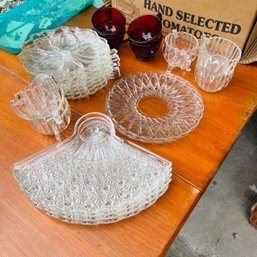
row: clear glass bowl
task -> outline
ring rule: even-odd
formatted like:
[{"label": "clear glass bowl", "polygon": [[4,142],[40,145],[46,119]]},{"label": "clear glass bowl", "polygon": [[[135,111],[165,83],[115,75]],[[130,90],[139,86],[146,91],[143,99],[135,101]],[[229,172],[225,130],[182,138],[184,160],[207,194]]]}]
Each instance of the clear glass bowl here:
[{"label": "clear glass bowl", "polygon": [[122,133],[135,140],[146,142],[151,142],[160,143],[174,141],[188,134],[197,126],[203,115],[204,107],[202,97],[194,87],[187,81],[177,76],[160,73],[140,73],[132,75],[118,81],[113,87],[107,96],[106,109],[107,113],[112,119],[117,129]]},{"label": "clear glass bowl", "polygon": [[109,79],[118,78],[120,75],[119,64],[119,58],[115,49],[110,50],[106,40],[99,37],[95,31],[88,29],[80,29],[76,27],[61,27],[54,30],[45,31],[31,35],[30,40],[24,43],[22,47],[22,51],[19,55],[19,57],[32,79],[39,73],[44,73],[53,75],[55,79],[64,88],[65,96],[69,99],[73,99],[82,98],[90,94],[94,94],[98,90],[106,85]]},{"label": "clear glass bowl", "polygon": [[68,139],[13,165],[13,174],[21,189],[36,207],[53,217],[69,223],[78,223],[88,225],[107,223],[112,223],[132,216],[152,205],[159,197],[165,193],[171,180],[172,170],[172,163],[132,143],[123,140],[115,135],[114,125],[109,117],[100,113],[90,113],[81,117],[76,123],[73,135]]}]

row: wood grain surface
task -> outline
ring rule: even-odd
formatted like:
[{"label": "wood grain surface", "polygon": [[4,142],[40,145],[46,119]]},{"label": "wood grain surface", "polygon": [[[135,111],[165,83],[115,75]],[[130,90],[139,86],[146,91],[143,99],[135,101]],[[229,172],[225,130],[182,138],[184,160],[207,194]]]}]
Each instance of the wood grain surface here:
[{"label": "wood grain surface", "polygon": [[[136,143],[172,161],[174,165],[174,173],[181,177],[201,190],[205,190],[210,181],[215,174],[238,137],[248,120],[256,109],[257,101],[257,64],[247,66],[241,65],[237,66],[233,79],[226,88],[219,92],[215,93],[206,93],[198,87],[195,81],[193,72],[195,63],[193,63],[191,72],[187,72],[175,69],[173,73],[182,77],[190,81],[199,91],[203,98],[204,104],[204,115],[197,128],[185,137],[174,142],[162,144]],[[123,44],[120,49],[119,55],[121,59],[121,69],[122,77],[142,71],[148,71],[165,72],[167,65],[160,50],[151,62],[141,62],[137,60],[127,44]],[[114,82],[111,80],[107,87],[97,92],[96,94],[85,99],[70,102],[73,109],[80,113],[85,113],[93,111],[105,112],[105,101],[106,95]]]},{"label": "wood grain surface", "polygon": [[[172,161],[174,165],[174,173],[199,189],[204,191],[227,155],[240,134],[245,125],[255,110],[257,105],[257,64],[247,65],[237,65],[233,79],[226,88],[217,93],[207,93],[200,89],[194,79],[194,62],[189,73],[178,69],[174,69],[173,73],[186,79],[192,83],[199,91],[203,98],[205,108],[203,118],[197,128],[187,136],[174,142],[168,143],[162,145],[139,143],[138,144]],[[149,62],[137,61],[127,42],[120,47],[119,55],[121,59],[121,77],[138,72],[147,71],[166,72],[167,64],[163,58],[161,48],[153,60]],[[80,114],[84,114],[91,111],[96,111],[105,112],[105,98],[108,91],[115,81],[110,81],[106,87],[98,92],[94,95],[77,101],[70,101],[72,108]],[[0,51],[0,64],[8,68],[21,77],[29,80],[27,73],[17,57],[1,50]],[[92,28],[90,17],[95,10],[94,6],[89,8],[69,21],[65,25],[87,28]]]},{"label": "wood grain surface", "polygon": [[[67,224],[49,217],[34,207],[21,191],[12,176],[11,164],[55,143],[54,137],[41,135],[32,129],[28,121],[19,118],[11,109],[9,104],[13,97],[14,93],[25,87],[27,82],[0,66],[0,88],[1,92],[0,99],[0,169],[1,173],[0,186],[0,257],[20,257],[59,257],[72,256],[95,257],[106,256],[110,257],[153,256],[161,256],[170,244],[192,210],[200,195],[200,191],[174,175],[173,180],[167,193],[154,205],[136,216],[124,221],[109,225],[87,226]],[[70,136],[73,131],[74,124],[79,115],[73,112],[73,120],[69,128],[62,134],[63,138]]]},{"label": "wood grain surface", "polygon": [[[205,107],[203,118],[197,128],[187,136],[172,143],[156,144],[136,143],[172,161],[173,165],[173,180],[167,193],[151,207],[133,218],[110,225],[88,226],[72,225],[63,223],[47,216],[34,207],[19,189],[12,176],[10,165],[54,143],[54,138],[40,135],[31,128],[28,122],[21,119],[11,110],[9,103],[14,93],[21,89],[29,78],[17,57],[1,50],[0,51],[0,80],[0,169],[1,173],[0,182],[0,256],[49,257],[55,256],[125,257],[162,256],[174,238],[206,188],[243,129],[248,120],[256,109],[257,101],[257,65],[242,66],[238,64],[233,78],[228,87],[218,93],[206,93],[199,88],[194,80],[194,63],[191,72],[186,72],[175,69],[174,73],[190,81],[199,91],[203,98]],[[158,71],[165,72],[167,65],[160,50],[151,62],[141,62],[137,60],[126,42],[121,47],[119,53],[121,60],[121,71],[122,77],[141,71]],[[66,137],[70,135],[74,124],[78,116],[92,111],[105,112],[105,98],[108,91],[115,81],[110,81],[106,87],[95,94],[80,100],[70,101],[73,111],[73,121],[70,127],[62,136]],[[90,16],[95,9],[90,8],[69,21],[67,25],[83,27],[91,27]],[[12,74],[18,74],[19,78]]]}]

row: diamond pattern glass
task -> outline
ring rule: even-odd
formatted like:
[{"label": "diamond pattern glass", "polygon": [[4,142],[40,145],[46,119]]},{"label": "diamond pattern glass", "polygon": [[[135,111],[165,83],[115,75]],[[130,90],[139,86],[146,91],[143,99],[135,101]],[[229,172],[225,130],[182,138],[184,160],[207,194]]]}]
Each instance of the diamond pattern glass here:
[{"label": "diamond pattern glass", "polygon": [[13,174],[21,189],[33,204],[50,216],[66,222],[90,225],[115,222],[132,216],[152,205],[167,190],[171,179],[172,163],[132,143],[123,140],[115,135],[113,123],[109,117],[100,113],[90,113],[81,117],[76,123],[73,135],[64,141],[13,165]]},{"label": "diamond pattern glass", "polygon": [[107,113],[111,118],[119,131],[131,138],[139,141],[148,142],[162,143],[176,140],[188,134],[197,126],[203,115],[203,101],[201,96],[195,88],[187,81],[180,77],[163,73],[152,73],[140,73],[132,75],[118,81],[113,87],[107,96],[106,109]]}]

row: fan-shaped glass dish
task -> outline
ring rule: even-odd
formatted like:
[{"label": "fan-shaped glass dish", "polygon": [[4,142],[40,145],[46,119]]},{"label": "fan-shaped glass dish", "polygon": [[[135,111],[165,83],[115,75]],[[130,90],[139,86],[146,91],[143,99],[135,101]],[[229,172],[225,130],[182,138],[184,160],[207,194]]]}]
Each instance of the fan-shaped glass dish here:
[{"label": "fan-shaped glass dish", "polygon": [[132,143],[123,140],[115,135],[113,123],[109,117],[100,113],[90,113],[81,117],[76,123],[73,135],[64,141],[13,165],[13,174],[21,189],[34,205],[49,215],[66,222],[90,225],[115,222],[137,214],[154,203],[167,189],[171,180],[172,167],[170,162]]},{"label": "fan-shaped glass dish", "polygon": [[30,121],[34,129],[40,133],[46,135],[55,135],[57,141],[61,141],[60,133],[66,129],[70,122],[71,112],[69,104],[60,85],[53,80],[51,76],[44,74],[38,74],[28,86],[15,94],[13,100],[9,103],[18,116],[26,120]]},{"label": "fan-shaped glass dish", "polygon": [[19,56],[23,64],[26,68],[31,78],[33,78],[39,73],[52,74],[57,82],[64,88],[65,96],[69,99],[73,99],[82,98],[88,95],[93,94],[98,90],[106,85],[108,80],[119,77],[120,75],[119,64],[119,58],[115,49],[110,50],[106,40],[98,36],[97,33],[89,29],[80,29],[76,27],[60,27],[55,30],[38,33],[31,36],[29,41],[25,42],[22,47],[22,51]]},{"label": "fan-shaped glass dish", "polygon": [[112,119],[117,129],[123,134],[135,140],[151,143],[162,143],[176,140],[188,134],[197,126],[203,115],[204,107],[202,97],[194,87],[187,81],[180,77],[163,73],[140,73],[126,77],[118,81],[113,87],[107,96],[106,109],[108,114]]},{"label": "fan-shaped glass dish", "polygon": [[168,64],[168,67],[167,72],[171,72],[175,67],[178,67],[184,70],[189,71],[191,70],[190,67],[191,64],[196,57],[197,56],[199,44],[197,38],[190,34],[185,32],[179,32],[175,30],[174,30],[166,36],[165,39],[163,47],[163,53],[164,57]]}]

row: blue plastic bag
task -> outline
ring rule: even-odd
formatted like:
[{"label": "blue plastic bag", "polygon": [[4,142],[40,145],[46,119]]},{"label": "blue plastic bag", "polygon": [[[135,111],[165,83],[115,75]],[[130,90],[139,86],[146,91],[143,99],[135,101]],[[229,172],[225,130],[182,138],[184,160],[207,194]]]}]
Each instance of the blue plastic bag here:
[{"label": "blue plastic bag", "polygon": [[32,33],[40,32],[40,31],[48,29],[53,29],[57,27],[65,22],[93,3],[93,0],[27,0],[27,1],[8,11],[6,13],[0,14],[0,48],[12,53],[15,54],[19,53],[21,45],[27,40]]}]

